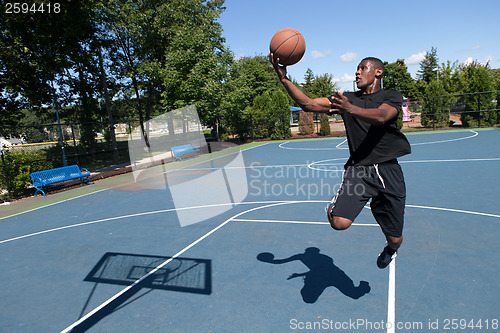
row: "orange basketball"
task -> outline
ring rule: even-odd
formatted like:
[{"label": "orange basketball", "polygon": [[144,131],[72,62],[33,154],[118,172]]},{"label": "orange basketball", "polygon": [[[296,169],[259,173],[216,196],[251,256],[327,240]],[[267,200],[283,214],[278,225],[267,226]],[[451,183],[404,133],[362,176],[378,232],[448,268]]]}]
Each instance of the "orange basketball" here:
[{"label": "orange basketball", "polygon": [[270,52],[273,53],[274,59],[279,58],[279,63],[283,65],[292,65],[300,61],[303,56],[305,52],[306,45],[305,44],[305,40],[301,33],[296,30],[292,28],[284,28],[275,33],[271,40],[270,45]]}]

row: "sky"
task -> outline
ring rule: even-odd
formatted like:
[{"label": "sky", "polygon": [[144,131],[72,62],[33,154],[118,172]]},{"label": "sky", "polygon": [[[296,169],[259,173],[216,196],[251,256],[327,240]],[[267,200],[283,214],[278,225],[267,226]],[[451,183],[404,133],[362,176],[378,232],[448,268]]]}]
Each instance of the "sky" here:
[{"label": "sky", "polygon": [[425,53],[436,47],[439,63],[454,62],[462,63],[475,60],[485,64],[489,61],[490,69],[500,68],[500,0],[428,0],[410,1],[380,0],[376,1],[356,0],[226,0],[225,5],[226,9],[218,20],[224,29],[223,34],[227,45],[237,59],[246,56],[268,55],[270,41],[275,32],[282,28],[289,27],[300,31],[306,40],[306,53],[300,62],[287,68],[289,76],[301,83],[308,68],[312,70],[315,75],[332,74],[339,83],[341,90],[353,90],[354,73],[358,64],[364,57],[373,56],[390,63],[403,58],[410,74],[415,78]]}]

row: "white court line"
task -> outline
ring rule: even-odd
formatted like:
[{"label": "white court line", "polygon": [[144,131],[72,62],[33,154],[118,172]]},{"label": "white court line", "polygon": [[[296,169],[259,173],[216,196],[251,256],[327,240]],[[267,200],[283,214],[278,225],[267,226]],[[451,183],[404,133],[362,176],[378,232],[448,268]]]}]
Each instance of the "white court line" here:
[{"label": "white court line", "polygon": [[471,130],[468,132],[475,133],[471,136],[469,136],[460,138],[445,140],[443,140],[431,142],[415,143],[411,144],[411,146],[422,145],[439,143],[450,142],[463,140],[473,138],[479,135],[479,133],[475,131]]},{"label": "white court line", "polygon": [[395,333],[395,327],[396,323],[395,318],[395,311],[396,281],[396,258],[394,258],[389,265],[389,275],[388,298],[388,303],[387,326],[387,333]]},{"label": "white court line", "polygon": [[399,160],[400,165],[401,164],[412,163],[431,163],[452,162],[468,162],[489,161],[499,161],[500,157],[495,157],[491,158],[478,158],[458,159],[453,159],[433,160]]},{"label": "white court line", "polygon": [[340,143],[336,146],[336,148],[341,149],[350,149],[348,147],[346,148],[339,147],[346,142],[347,142],[347,139],[346,139]]},{"label": "white court line", "polygon": [[470,211],[454,209],[437,207],[428,206],[412,205],[407,204],[405,207],[416,208],[426,209],[433,210],[438,210],[443,211],[460,213],[476,215],[491,217],[500,218],[500,215],[496,214],[485,213],[479,212]]},{"label": "white court line", "polygon": [[[290,143],[290,141],[285,142],[278,145],[278,147],[282,149],[293,150],[297,150],[316,151],[332,150],[339,149],[347,149],[349,148],[344,148],[338,147],[341,145],[346,141],[348,140],[346,139],[343,141],[335,147],[313,148],[293,147],[285,147],[286,144]],[[331,139],[325,139],[328,140],[333,140]]]},{"label": "white court line", "polygon": [[[398,164],[422,163],[437,163],[460,162],[475,162],[496,161],[500,161],[500,157],[493,157],[491,158],[477,158],[455,159],[429,160],[398,160]],[[329,172],[335,172],[344,171],[343,167],[338,169],[325,169],[325,167],[334,166],[343,166],[343,163],[322,163],[325,162],[334,161],[340,159],[328,159],[326,160],[322,160],[310,163],[306,166],[313,170]]]},{"label": "white court line", "polygon": [[163,267],[206,238],[215,232],[220,229],[228,223],[233,219],[250,212],[261,209],[285,204],[289,204],[289,202],[279,202],[246,210],[235,215],[225,221],[192,243],[187,246],[183,249],[165,261],[150,272],[134,282],[116,294],[88,313],[77,321],[72,324],[65,329],[60,332],[63,333],[67,333],[90,318],[98,312],[104,308],[136,286],[149,277],[154,274]]}]

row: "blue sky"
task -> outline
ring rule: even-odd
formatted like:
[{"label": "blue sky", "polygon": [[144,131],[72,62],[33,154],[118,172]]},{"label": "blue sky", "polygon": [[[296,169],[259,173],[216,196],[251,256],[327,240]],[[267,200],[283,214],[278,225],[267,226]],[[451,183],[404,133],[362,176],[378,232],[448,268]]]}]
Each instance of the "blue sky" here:
[{"label": "blue sky", "polygon": [[289,27],[294,28],[302,33],[306,41],[306,53],[300,62],[288,68],[288,73],[299,82],[303,81],[306,70],[310,68],[316,76],[326,73],[332,74],[339,82],[342,90],[352,90],[355,68],[361,59],[368,56],[374,56],[389,62],[404,59],[410,73],[415,77],[424,54],[433,47],[437,48],[439,63],[476,60],[485,63],[489,60],[491,68],[500,68],[500,0],[435,0],[405,1],[384,0],[374,1],[358,0],[352,1],[322,0],[226,0],[225,5],[226,9],[219,20],[223,27],[227,45],[237,57],[269,54],[269,42],[275,32],[282,28]]}]

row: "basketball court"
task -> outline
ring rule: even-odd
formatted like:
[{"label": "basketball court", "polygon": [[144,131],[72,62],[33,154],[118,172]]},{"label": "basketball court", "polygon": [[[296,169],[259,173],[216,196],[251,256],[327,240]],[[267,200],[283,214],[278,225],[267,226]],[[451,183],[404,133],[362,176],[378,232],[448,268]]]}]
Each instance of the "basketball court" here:
[{"label": "basketball court", "polygon": [[404,241],[395,261],[383,271],[377,268],[376,259],[386,242],[367,205],[348,231],[335,231],[327,224],[324,207],[338,189],[348,152],[345,138],[268,142],[241,146],[240,150],[158,166],[140,175],[126,174],[63,192],[24,200],[0,207],[0,279],[2,286],[0,293],[0,332],[302,332],[315,330],[375,332],[499,331],[500,212],[499,205],[500,130],[484,129],[408,134],[413,154],[401,158],[407,189]]}]

